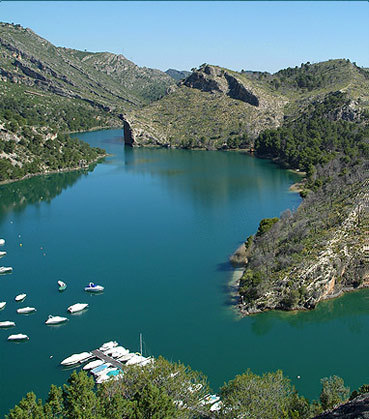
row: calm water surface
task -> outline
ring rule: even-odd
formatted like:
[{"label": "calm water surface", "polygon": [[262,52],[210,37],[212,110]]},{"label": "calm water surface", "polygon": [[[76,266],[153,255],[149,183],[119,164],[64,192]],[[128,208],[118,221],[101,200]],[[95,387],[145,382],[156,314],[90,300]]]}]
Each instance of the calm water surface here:
[{"label": "calm water surface", "polygon": [[[321,304],[314,312],[288,313],[271,312],[239,320],[232,309],[227,286],[234,274],[227,261],[230,254],[247,236],[254,233],[261,218],[277,216],[287,208],[295,209],[300,203],[299,196],[287,190],[297,177],[267,162],[237,153],[124,148],[121,129],[78,134],[81,139],[104,148],[114,155],[88,173],[77,172],[40,177],[0,187],[0,237],[6,238],[7,255],[0,264],[14,266],[14,274],[0,277],[0,300],[9,302],[0,315],[0,320],[16,320],[16,329],[0,330],[0,380],[1,396],[0,413],[5,413],[29,390],[44,398],[51,383],[62,384],[71,373],[58,367],[59,361],[73,353],[96,348],[107,340],[115,339],[132,350],[139,350],[139,332],[143,334],[146,353],[175,361],[179,360],[206,373],[215,392],[226,381],[248,368],[258,373],[282,368],[306,397],[318,397],[320,377],[336,373],[354,388],[367,381],[369,366],[365,363],[369,342],[369,293],[365,291]],[[77,302],[89,302],[89,309],[82,314],[72,316],[66,325],[48,328],[44,323],[49,314],[65,315],[67,306]],[[14,296],[22,292],[28,293],[24,305],[36,306],[37,313],[27,316],[17,315]],[[81,290],[90,280],[105,285],[106,291],[100,296],[87,295]],[[31,340],[23,344],[7,343],[9,333],[27,333]],[[62,278],[69,286],[63,294],[58,293],[56,282]]]}]

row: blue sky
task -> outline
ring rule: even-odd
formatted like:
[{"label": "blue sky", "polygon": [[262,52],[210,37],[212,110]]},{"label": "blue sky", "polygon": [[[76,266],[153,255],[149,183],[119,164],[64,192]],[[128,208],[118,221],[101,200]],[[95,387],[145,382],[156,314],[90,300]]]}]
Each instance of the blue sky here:
[{"label": "blue sky", "polygon": [[298,65],[304,61],[317,62],[332,58],[348,58],[361,66],[369,67],[369,2],[184,2],[32,2],[15,2],[1,1],[0,6],[0,20],[17,23],[30,28],[56,45],[91,51],[109,51],[122,54],[139,65],[165,70],[169,68],[190,69],[206,62],[237,70],[243,69],[273,72],[285,67]]}]

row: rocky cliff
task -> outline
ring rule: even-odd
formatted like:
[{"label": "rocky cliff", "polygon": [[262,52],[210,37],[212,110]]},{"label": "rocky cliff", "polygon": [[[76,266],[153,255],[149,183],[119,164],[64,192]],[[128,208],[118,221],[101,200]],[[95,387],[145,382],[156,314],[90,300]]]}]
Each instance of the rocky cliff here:
[{"label": "rocky cliff", "polygon": [[276,128],[284,124],[286,120],[297,119],[302,113],[310,112],[311,104],[325,101],[326,97],[336,91],[345,92],[349,100],[341,109],[337,109],[328,117],[333,120],[344,120],[357,121],[363,108],[367,109],[369,102],[369,73],[346,60],[333,60],[325,62],[283,70],[273,75],[259,72],[238,72],[205,63],[176,85],[169,87],[164,97],[138,110],[129,111],[125,114],[126,122],[130,127],[130,133],[126,143],[136,146],[155,146],[215,149],[240,148],[253,148],[254,139],[263,131]]},{"label": "rocky cliff", "polygon": [[254,239],[242,253],[238,252],[237,263],[243,259],[245,270],[239,284],[240,300],[239,308],[244,315],[272,309],[292,310],[313,308],[322,300],[339,296],[344,292],[369,286],[368,226],[369,222],[369,188],[368,163],[356,167],[347,175],[340,174],[315,193],[311,193],[303,202],[295,213],[286,212],[281,218],[268,232]]},{"label": "rocky cliff", "polygon": [[168,94],[161,99],[141,109],[126,113],[126,121],[130,128],[130,136],[126,138],[127,143],[136,146],[157,146],[191,148],[222,149],[240,147],[249,148],[253,140],[261,131],[265,129],[278,127],[283,121],[283,108],[288,101],[286,97],[274,94],[271,89],[249,80],[240,74],[214,66],[206,65],[201,67],[176,86],[168,89]]}]

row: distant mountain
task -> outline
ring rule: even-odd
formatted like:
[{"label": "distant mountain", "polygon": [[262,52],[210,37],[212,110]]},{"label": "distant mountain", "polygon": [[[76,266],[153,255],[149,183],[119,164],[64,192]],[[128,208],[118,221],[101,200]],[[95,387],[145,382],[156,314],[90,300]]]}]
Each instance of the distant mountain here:
[{"label": "distant mountain", "polygon": [[189,76],[192,73],[189,71],[184,71],[186,70],[181,71],[173,69],[169,69],[164,72],[167,74],[175,80],[178,81],[182,80]]},{"label": "distant mountain", "polygon": [[345,92],[347,99],[343,108],[335,111],[347,118],[358,116],[362,110],[368,108],[369,98],[369,73],[347,60],[341,59],[314,64],[305,63],[298,67],[285,69],[273,74],[258,72],[237,72],[216,66],[205,64],[193,72],[176,86],[171,88],[163,98],[140,109],[134,110],[126,116],[126,142],[135,145],[161,145],[175,147],[216,149],[223,148],[252,147],[253,141],[262,131],[279,127],[287,121],[296,118],[304,112],[308,112],[312,102],[319,103],[328,95],[337,91]]},{"label": "distant mountain", "polygon": [[173,78],[158,70],[137,66],[123,56],[105,52],[97,53],[57,47],[28,29],[18,25],[0,23],[0,182],[19,178],[32,174],[84,167],[104,154],[103,150],[93,150],[86,144],[82,144],[61,133],[115,126],[122,126],[122,115],[126,112],[152,102],[165,95],[168,88],[174,85]]},{"label": "distant mountain", "polygon": [[65,97],[80,99],[103,109],[112,110],[118,108],[122,110],[150,103],[164,95],[168,87],[173,84],[173,79],[162,71],[137,66],[122,55],[118,55],[107,52],[94,53],[65,48],[56,47],[27,28],[6,23],[0,23],[0,74],[3,79],[33,87]]}]

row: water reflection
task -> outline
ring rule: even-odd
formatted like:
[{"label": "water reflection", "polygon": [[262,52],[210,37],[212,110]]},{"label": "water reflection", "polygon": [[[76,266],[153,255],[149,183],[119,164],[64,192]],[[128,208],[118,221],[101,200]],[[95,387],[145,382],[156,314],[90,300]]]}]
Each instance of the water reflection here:
[{"label": "water reflection", "polygon": [[75,184],[80,177],[89,173],[96,166],[94,165],[87,170],[83,170],[61,173],[38,176],[24,180],[0,186],[0,220],[10,211],[21,212],[30,204],[36,204],[40,202],[45,202],[50,203],[52,199],[59,195],[62,191]]},{"label": "water reflection", "polygon": [[265,335],[275,327],[278,327],[281,322],[287,322],[291,327],[301,329],[308,325],[313,324],[326,323],[340,319],[348,328],[353,334],[360,334],[366,324],[365,317],[368,313],[367,307],[369,300],[369,290],[366,289],[350,293],[338,298],[321,302],[315,310],[309,311],[281,312],[283,311],[268,312],[252,316],[252,330],[257,335]]},{"label": "water reflection", "polygon": [[[173,193],[190,195],[191,199],[202,206],[211,207],[237,199],[243,199],[246,190],[259,196],[270,198],[270,194],[277,190],[280,190],[281,184],[292,183],[299,179],[295,174],[279,169],[274,166],[272,171],[270,162],[257,160],[251,156],[246,154],[233,152],[181,150],[161,149],[137,149],[125,146],[124,155],[125,169],[137,173],[148,174],[153,177],[159,177]],[[296,206],[301,201],[297,198]]]}]

